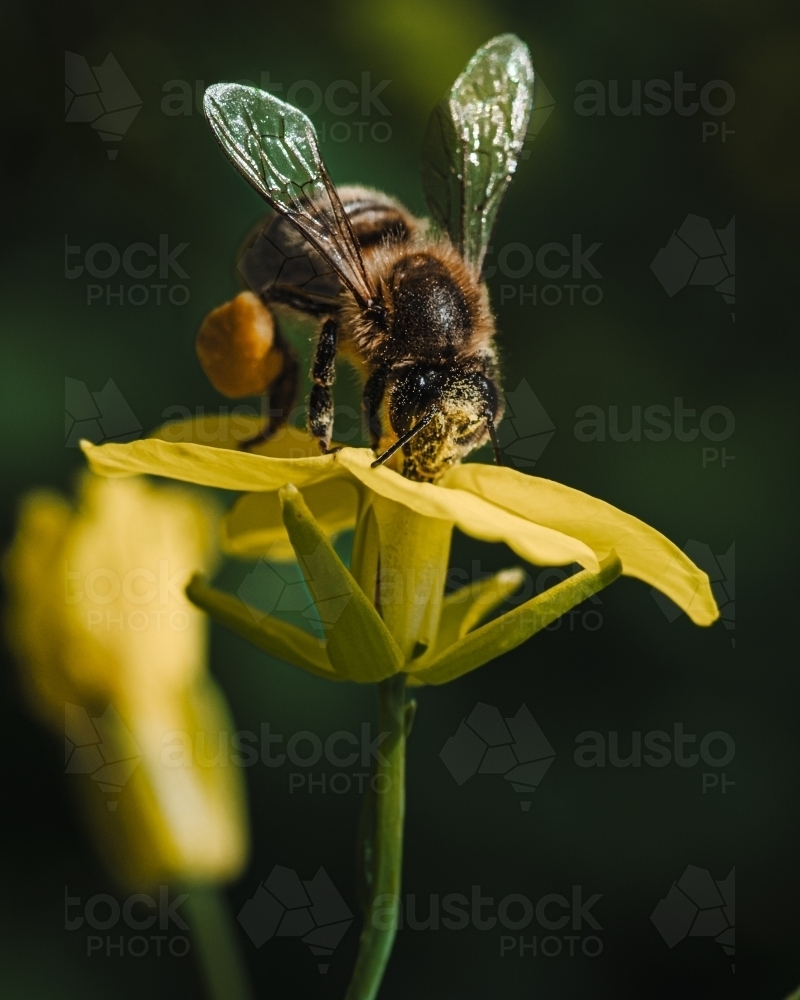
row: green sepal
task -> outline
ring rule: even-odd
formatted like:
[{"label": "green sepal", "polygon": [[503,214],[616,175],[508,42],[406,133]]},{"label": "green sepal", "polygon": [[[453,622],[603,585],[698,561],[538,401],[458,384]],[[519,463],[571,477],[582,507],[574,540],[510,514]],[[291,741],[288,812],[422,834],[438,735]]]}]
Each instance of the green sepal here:
[{"label": "green sepal", "polygon": [[411,687],[420,686],[425,682],[418,679],[419,671],[424,670],[442,655],[448,648],[475,628],[524,583],[524,572],[519,568],[511,568],[499,572],[495,576],[476,581],[453,592],[444,599],[441,612],[439,628],[433,649],[413,665],[414,671],[409,674],[407,682]]},{"label": "green sepal", "polygon": [[449,647],[474,629],[524,583],[524,572],[518,568],[511,568],[486,579],[475,582],[448,595],[444,602],[434,653],[436,658]]},{"label": "green sepal", "polygon": [[417,683],[440,685],[455,679],[487,663],[517,646],[580,603],[612,582],[621,574],[622,568],[620,561],[613,552],[601,565],[599,574],[585,570],[563,581],[517,608],[468,633],[453,643],[424,668],[411,675]]},{"label": "green sepal", "polygon": [[329,661],[336,673],[341,677],[363,683],[377,683],[401,670],[402,658],[400,650],[377,611],[333,548],[326,535],[317,523],[296,487],[288,483],[279,493],[285,527],[326,633],[326,650]]},{"label": "green sepal", "polygon": [[202,576],[195,574],[186,587],[187,597],[210,617],[265,652],[320,677],[333,680],[346,679],[337,675],[328,659],[324,644],[307,632],[289,623],[268,615],[260,617],[261,613],[248,607],[240,598],[208,586]]}]

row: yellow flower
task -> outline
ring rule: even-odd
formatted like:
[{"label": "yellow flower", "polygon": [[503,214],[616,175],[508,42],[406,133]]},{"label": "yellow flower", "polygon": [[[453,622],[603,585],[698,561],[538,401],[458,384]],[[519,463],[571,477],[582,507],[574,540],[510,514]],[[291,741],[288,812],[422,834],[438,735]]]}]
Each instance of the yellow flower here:
[{"label": "yellow flower", "polygon": [[216,880],[238,874],[246,857],[245,810],[241,776],[234,767],[203,766],[215,753],[220,732],[231,732],[225,701],[206,671],[206,619],[186,599],[183,589],[192,572],[209,569],[213,560],[213,510],[182,488],[156,489],[139,479],[113,481],[85,474],[76,511],[58,494],[38,490],[24,498],[16,536],[4,562],[10,597],[6,629],[21,666],[29,703],[44,721],[67,738],[68,770],[86,773],[80,784],[99,846],[120,878],[132,884],[153,884],[161,880]]},{"label": "yellow flower", "polygon": [[[93,471],[111,477],[148,473],[245,493],[223,520],[222,547],[235,556],[285,558],[296,554],[317,607],[332,610],[324,642],[271,617],[249,615],[239,599],[211,590],[198,578],[189,586],[189,597],[219,620],[274,654],[321,676],[374,683],[402,670],[412,683],[443,684],[512,648],[623,572],[665,592],[696,624],[709,625],[719,616],[707,576],[658,531],[604,502],[560,484],[494,466],[468,464],[452,469],[435,484],[411,481],[385,467],[372,468],[373,454],[367,449],[344,448],[333,454],[320,456],[312,439],[292,427],[254,453],[237,450],[237,442],[253,432],[246,420],[208,419],[163,427],[156,437],[127,444],[82,445]],[[519,557],[541,566],[580,564],[584,571],[485,625],[479,623],[520,584],[519,572],[509,571],[445,597],[444,586],[453,526],[476,539],[506,543]],[[355,524],[356,530],[350,571],[342,565],[328,537]]]}]

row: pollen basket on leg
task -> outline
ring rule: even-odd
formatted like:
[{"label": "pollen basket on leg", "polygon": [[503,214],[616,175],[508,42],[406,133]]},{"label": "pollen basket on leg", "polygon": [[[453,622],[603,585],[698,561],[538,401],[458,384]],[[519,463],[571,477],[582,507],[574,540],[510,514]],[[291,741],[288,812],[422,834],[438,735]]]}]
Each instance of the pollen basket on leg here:
[{"label": "pollen basket on leg", "polygon": [[202,367],[214,387],[227,397],[236,398],[263,393],[279,374],[283,365],[283,356],[277,345],[275,321],[269,309],[252,292],[242,292],[232,300],[211,311],[203,321],[196,337],[196,350]]}]

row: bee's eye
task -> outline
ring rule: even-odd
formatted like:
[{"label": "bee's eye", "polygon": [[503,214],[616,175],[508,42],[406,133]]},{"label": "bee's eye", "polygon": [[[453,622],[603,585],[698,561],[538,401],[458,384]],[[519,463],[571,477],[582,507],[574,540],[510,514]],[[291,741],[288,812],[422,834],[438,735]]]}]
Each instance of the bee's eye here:
[{"label": "bee's eye", "polygon": [[407,432],[416,421],[429,411],[433,403],[441,395],[441,373],[433,369],[418,367],[409,371],[403,380],[399,382],[393,394],[390,412],[391,421],[395,431],[401,434]]}]

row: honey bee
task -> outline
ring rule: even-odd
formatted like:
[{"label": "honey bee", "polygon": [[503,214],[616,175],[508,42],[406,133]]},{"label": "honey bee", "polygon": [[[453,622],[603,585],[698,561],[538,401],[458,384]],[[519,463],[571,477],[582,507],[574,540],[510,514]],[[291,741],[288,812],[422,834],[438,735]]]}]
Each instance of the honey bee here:
[{"label": "honey bee", "polygon": [[423,188],[434,223],[415,217],[393,197],[361,186],[334,187],[321,158],[313,125],[302,112],[258,89],[236,84],[216,84],[205,90],[204,111],[217,139],[230,160],[274,211],[247,241],[240,268],[251,289],[208,315],[198,334],[197,349],[204,368],[216,388],[233,397],[263,392],[269,395],[270,416],[260,434],[243,445],[249,448],[277,433],[298,393],[298,356],[279,328],[273,306],[287,306],[320,321],[310,374],[313,383],[307,405],[308,429],[325,454],[332,448],[334,363],[339,355],[349,361],[361,375],[363,410],[377,466],[393,458],[393,467],[412,480],[432,481],[490,438],[497,462],[501,462],[496,427],[504,412],[494,340],[495,325],[481,269],[494,221],[521,152],[533,100],[533,71],[527,46],[513,35],[495,37],[477,51],[429,120],[423,147]]}]

